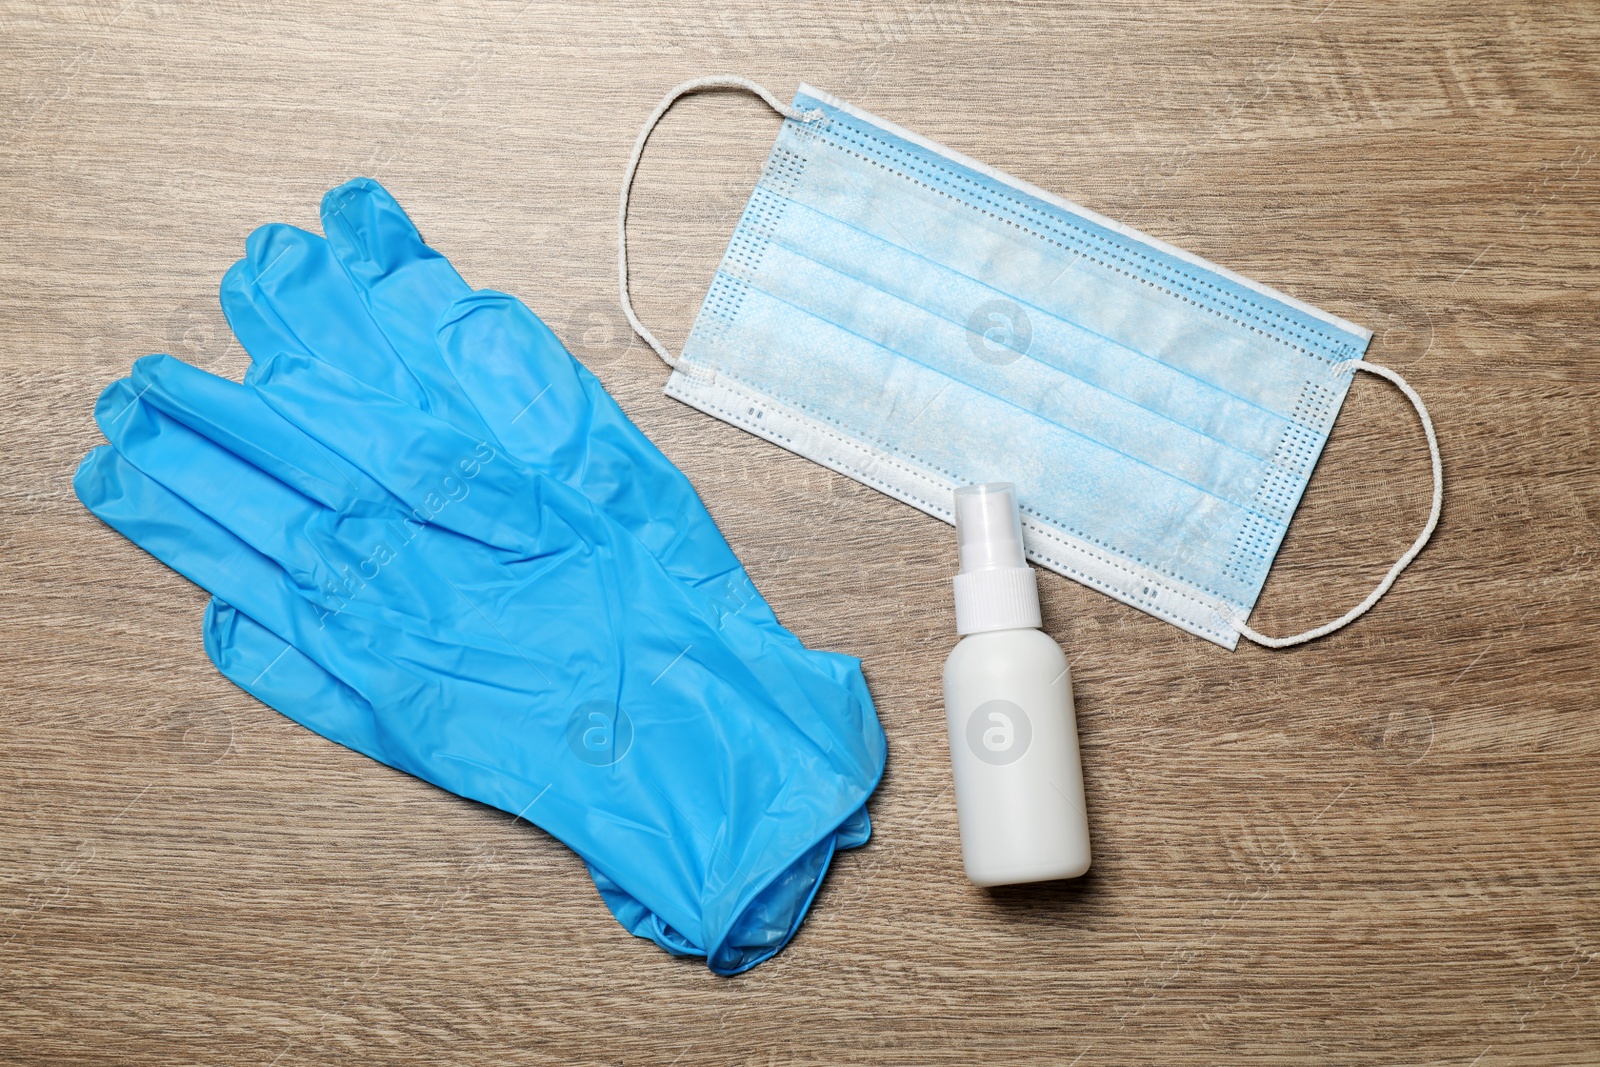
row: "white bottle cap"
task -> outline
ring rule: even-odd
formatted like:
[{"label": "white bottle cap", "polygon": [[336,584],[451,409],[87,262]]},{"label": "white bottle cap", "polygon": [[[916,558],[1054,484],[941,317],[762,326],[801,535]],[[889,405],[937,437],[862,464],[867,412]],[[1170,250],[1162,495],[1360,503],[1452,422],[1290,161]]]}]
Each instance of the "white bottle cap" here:
[{"label": "white bottle cap", "polygon": [[1041,623],[1035,575],[1025,558],[1019,509],[1014,484],[1006,482],[965,486],[953,492],[960,570],[953,581],[958,635],[997,630],[1040,627]]}]

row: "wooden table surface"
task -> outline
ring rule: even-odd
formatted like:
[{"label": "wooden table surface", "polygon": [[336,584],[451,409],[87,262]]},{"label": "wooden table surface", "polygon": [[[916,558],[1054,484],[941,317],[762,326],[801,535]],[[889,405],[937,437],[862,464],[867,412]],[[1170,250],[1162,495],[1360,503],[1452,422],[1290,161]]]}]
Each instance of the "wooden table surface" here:
[{"label": "wooden table surface", "polygon": [[[22,1064],[603,1063],[1600,1064],[1600,729],[1595,715],[1600,562],[1600,8],[1593,3],[947,4],[922,0],[298,5],[264,13],[241,1],[6,3],[0,6],[0,1061]],[[627,936],[605,912],[576,858],[545,834],[336,747],[262,706],[215,673],[200,646],[201,593],[93,519],[71,496],[74,464],[97,441],[93,398],[142,354],[161,350],[232,377],[247,365],[215,305],[218,281],[253,227],[276,219],[314,227],[320,193],[357,173],[381,179],[474,285],[517,293],[539,312],[693,481],[782,620],[810,644],[861,656],[891,747],[869,847],[839,858],[798,938],[773,960],[732,981]],[[663,397],[664,368],[627,330],[613,298],[616,186],[639,124],[668,86],[718,70],[751,75],[786,97],[802,79],[946,144],[1375,330],[1369,358],[1401,370],[1431,405],[1447,470],[1445,513],[1433,543],[1368,618],[1297,651],[1223,650],[1050,573],[1040,576],[1046,626],[1073,661],[1096,861],[1082,881],[984,892],[963,880],[938,681],[953,636],[951,530],[906,507]],[[1357,380],[1252,622],[1271,633],[1304,629],[1355,604],[1415,534],[1428,508],[1426,449],[1409,407],[1387,384]],[[684,102],[663,122],[640,174],[632,233],[638,310],[680,344],[778,125],[753,99],[721,93]]]}]

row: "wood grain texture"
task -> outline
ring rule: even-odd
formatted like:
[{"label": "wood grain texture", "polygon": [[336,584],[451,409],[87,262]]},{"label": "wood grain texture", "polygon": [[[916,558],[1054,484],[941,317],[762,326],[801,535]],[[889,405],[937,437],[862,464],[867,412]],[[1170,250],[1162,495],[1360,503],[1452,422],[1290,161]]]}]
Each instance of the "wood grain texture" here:
[{"label": "wood grain texture", "polygon": [[[374,4],[5,3],[0,8],[0,1060],[21,1064],[621,1063],[644,1064],[1600,1063],[1600,726],[1595,717],[1600,550],[1600,16],[1594,3],[981,4],[910,1]],[[862,657],[892,748],[869,847],[838,859],[798,939],[773,961],[731,981],[626,936],[602,908],[577,859],[541,833],[337,748],[259,705],[213,672],[199,643],[200,592],[101,526],[72,499],[70,471],[96,441],[92,399],[137,356],[161,349],[230,376],[245,366],[215,304],[216,284],[254,226],[276,219],[313,227],[320,193],[356,173],[382,179],[473,284],[516,292],[540,312],[694,482],[781,618],[809,643]],[[663,367],[629,336],[613,300],[615,187],[640,121],[670,84],[720,69],[754,76],[784,96],[803,79],[969,154],[1376,330],[1370,358],[1401,369],[1431,404],[1447,468],[1448,496],[1436,540],[1374,613],[1343,633],[1296,651],[1222,650],[1053,575],[1041,576],[1046,621],[1073,661],[1097,865],[1081,882],[983,893],[962,879],[937,677],[953,638],[950,531],[930,518],[662,397]],[[1252,622],[1269,633],[1299,630],[1354,604],[1413,536],[1427,508],[1426,452],[1405,402],[1382,382],[1357,380]],[[638,180],[633,243],[639,313],[680,344],[777,126],[752,100],[712,95],[684,103],[663,122]]]}]

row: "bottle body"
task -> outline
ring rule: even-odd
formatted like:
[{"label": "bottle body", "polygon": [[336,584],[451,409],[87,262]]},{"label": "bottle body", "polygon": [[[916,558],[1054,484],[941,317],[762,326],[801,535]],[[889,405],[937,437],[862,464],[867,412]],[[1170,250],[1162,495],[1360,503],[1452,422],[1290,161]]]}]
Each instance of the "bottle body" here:
[{"label": "bottle body", "polygon": [[1069,669],[1060,647],[1039,629],[1017,628],[972,633],[957,644],[944,665],[944,696],[965,871],[974,885],[989,886],[1077,877],[1090,866],[1089,837]]}]

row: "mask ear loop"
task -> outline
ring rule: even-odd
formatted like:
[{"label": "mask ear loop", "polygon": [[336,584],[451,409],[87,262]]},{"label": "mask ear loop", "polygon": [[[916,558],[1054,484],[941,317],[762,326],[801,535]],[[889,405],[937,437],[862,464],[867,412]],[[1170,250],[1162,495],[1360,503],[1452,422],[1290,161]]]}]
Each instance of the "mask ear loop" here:
[{"label": "mask ear loop", "polygon": [[1425,432],[1432,465],[1433,491],[1431,510],[1424,529],[1409,549],[1400,558],[1368,597],[1340,618],[1323,626],[1289,637],[1275,638],[1264,635],[1251,628],[1241,620],[1231,620],[1232,627],[1241,635],[1258,644],[1272,648],[1282,648],[1314,640],[1344,627],[1367,612],[1385,595],[1400,574],[1416,557],[1430,540],[1441,514],[1443,491],[1442,463],[1434,428],[1422,399],[1400,375],[1387,367],[1356,359],[1340,363],[1337,369],[1362,370],[1388,380],[1400,389],[1414,407]]},{"label": "mask ear loop", "polygon": [[673,88],[659,103],[646,121],[636,141],[623,178],[618,216],[617,240],[620,302],[628,321],[633,329],[669,367],[676,368],[678,361],[666,348],[639,320],[631,303],[627,257],[626,227],[632,183],[647,141],[655,126],[678,99],[686,95],[710,89],[740,89],[758,96],[772,109],[787,119],[803,122],[811,122],[827,117],[820,109],[805,111],[783,104],[766,89],[752,80],[734,75],[714,75],[689,80]]}]

